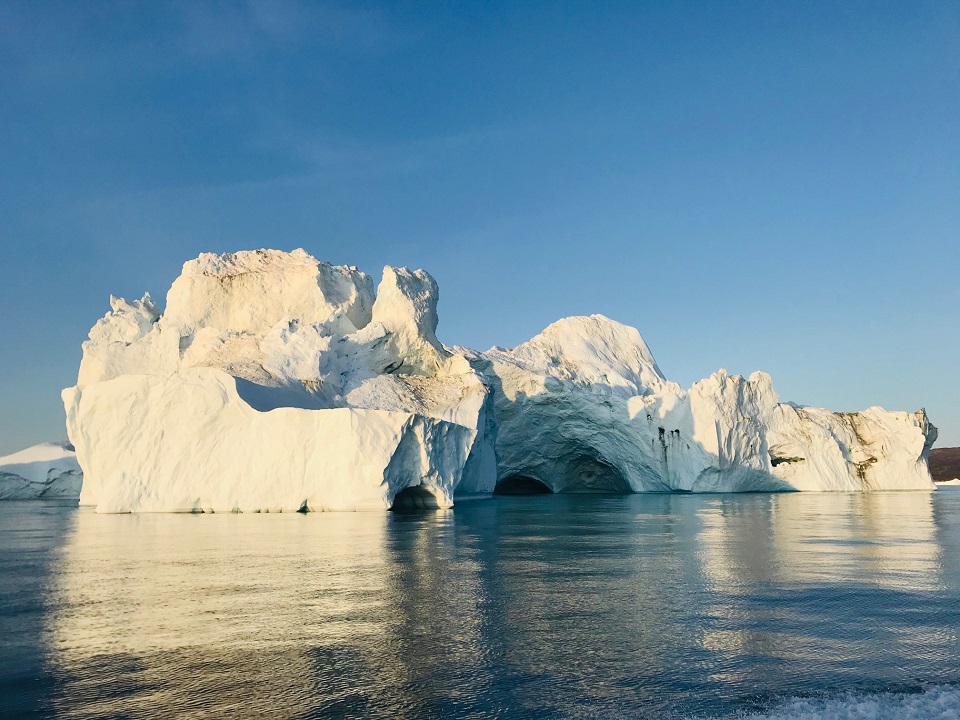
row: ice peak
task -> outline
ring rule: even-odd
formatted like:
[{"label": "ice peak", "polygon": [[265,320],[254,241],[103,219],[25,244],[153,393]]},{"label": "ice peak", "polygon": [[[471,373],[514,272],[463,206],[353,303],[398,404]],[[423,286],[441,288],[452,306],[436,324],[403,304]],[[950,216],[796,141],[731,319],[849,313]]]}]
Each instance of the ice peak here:
[{"label": "ice peak", "polygon": [[589,316],[571,316],[554,322],[532,339],[508,351],[494,349],[485,354],[564,380],[609,386],[640,394],[661,387],[665,380],[650,350],[638,330],[596,313]]},{"label": "ice peak", "polygon": [[390,334],[389,343],[400,362],[402,371],[431,375],[436,373],[438,367],[449,355],[435,335],[438,322],[437,305],[439,297],[439,290],[436,282],[430,274],[421,269],[411,271],[405,267],[397,268],[385,266],[372,312],[372,321],[381,325]]},{"label": "ice peak", "polygon": [[372,278],[358,270],[321,262],[302,249],[291,252],[264,249],[218,255],[207,252],[184,264],[183,272],[170,288],[163,321],[165,326],[179,326],[185,336],[205,327],[241,333],[262,334],[285,319],[296,319],[305,323],[322,323],[341,311],[358,329],[369,323],[373,299]]},{"label": "ice peak", "polygon": [[291,252],[269,249],[262,249],[219,254],[215,253],[202,253],[195,259],[185,262],[181,275],[203,275],[221,277],[231,277],[247,273],[264,272],[274,272],[285,269],[315,267],[322,263],[301,248],[297,248]]}]

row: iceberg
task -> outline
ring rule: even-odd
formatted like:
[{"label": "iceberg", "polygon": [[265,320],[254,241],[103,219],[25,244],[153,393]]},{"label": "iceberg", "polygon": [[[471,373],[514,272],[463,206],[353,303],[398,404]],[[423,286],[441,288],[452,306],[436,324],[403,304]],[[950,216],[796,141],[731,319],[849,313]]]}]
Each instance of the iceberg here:
[{"label": "iceberg", "polygon": [[68,431],[86,475],[79,501],[102,512],[201,511],[282,512],[316,510],[360,510],[404,505],[448,507],[457,499],[488,495],[496,482],[488,386],[464,357],[448,350],[436,339],[438,287],[427,272],[386,267],[376,294],[370,277],[353,267],[337,267],[316,260],[300,249],[291,253],[263,250],[221,255],[205,254],[187,263],[169,291],[163,314],[148,294],[135,302],[111,297],[111,311],[94,326],[85,344],[77,385],[63,391]]},{"label": "iceberg", "polygon": [[49,442],[33,446],[0,458],[0,500],[77,499],[81,490],[82,472],[72,445],[64,442]]},{"label": "iceberg", "polygon": [[600,315],[561,319],[527,342],[511,350],[500,348],[469,355],[472,364],[494,387],[499,487],[503,492],[540,487],[551,492],[628,492],[851,491],[934,488],[927,466],[927,456],[937,434],[923,410],[913,413],[889,412],[877,407],[858,413],[838,413],[780,402],[769,375],[758,371],[746,379],[721,370],[685,390],[664,377],[638,331]]},{"label": "iceberg", "polygon": [[731,376],[722,370],[686,390],[665,378],[638,331],[599,315],[561,319],[531,340],[512,349],[496,347],[484,353],[442,344],[437,337],[439,287],[426,271],[385,267],[378,287],[358,268],[325,264],[303,251],[260,250],[199,257],[186,263],[168,292],[163,313],[148,294],[139,300],[110,299],[111,310],[89,331],[76,385],[63,391],[68,433],[85,476],[79,502],[103,512],[185,511],[260,512],[436,507],[501,492],[597,492],[933,489],[926,458],[937,432],[922,410],[912,414],[872,408],[860,413],[837,413],[780,402],[769,375]]}]

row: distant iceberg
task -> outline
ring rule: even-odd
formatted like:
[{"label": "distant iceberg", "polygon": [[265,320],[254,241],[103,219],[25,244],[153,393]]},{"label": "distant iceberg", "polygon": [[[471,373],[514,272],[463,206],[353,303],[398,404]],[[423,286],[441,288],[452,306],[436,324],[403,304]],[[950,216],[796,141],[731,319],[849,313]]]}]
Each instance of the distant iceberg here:
[{"label": "distant iceberg", "polygon": [[664,378],[638,331],[601,316],[565,318],[515,349],[494,348],[484,353],[444,345],[436,338],[438,287],[426,271],[387,267],[375,293],[372,278],[355,268],[324,264],[304,252],[256,251],[204,256],[187,263],[169,291],[163,314],[148,294],[136,302],[111,297],[111,311],[94,326],[84,347],[77,385],[63,391],[68,433],[85,476],[80,501],[103,512],[363,510],[407,505],[444,507],[500,491],[606,492],[933,489],[926,458],[937,432],[923,411],[838,413],[780,403],[768,375],[759,372],[746,379],[721,371],[685,390]]},{"label": "distant iceberg", "polygon": [[73,446],[68,443],[50,442],[37,445],[0,458],[0,500],[26,500],[60,498],[65,499],[78,499],[83,477]]}]

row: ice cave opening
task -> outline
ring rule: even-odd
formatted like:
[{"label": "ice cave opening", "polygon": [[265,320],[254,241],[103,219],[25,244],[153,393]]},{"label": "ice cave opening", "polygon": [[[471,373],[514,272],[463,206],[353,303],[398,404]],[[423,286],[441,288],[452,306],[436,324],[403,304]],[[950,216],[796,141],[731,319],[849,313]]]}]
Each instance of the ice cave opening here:
[{"label": "ice cave opening", "polygon": [[632,493],[632,489],[623,474],[612,464],[591,454],[585,453],[576,455],[566,464],[561,483],[555,492],[572,493],[599,493],[622,494]]},{"label": "ice cave opening", "polygon": [[523,475],[515,474],[506,477],[497,482],[494,490],[494,494],[501,495],[532,495],[549,494],[554,491],[547,485],[538,479]]},{"label": "ice cave opening", "polygon": [[438,509],[439,505],[434,495],[428,490],[421,485],[407,487],[399,492],[395,497],[391,506],[392,510],[408,511],[412,510],[433,509]]}]

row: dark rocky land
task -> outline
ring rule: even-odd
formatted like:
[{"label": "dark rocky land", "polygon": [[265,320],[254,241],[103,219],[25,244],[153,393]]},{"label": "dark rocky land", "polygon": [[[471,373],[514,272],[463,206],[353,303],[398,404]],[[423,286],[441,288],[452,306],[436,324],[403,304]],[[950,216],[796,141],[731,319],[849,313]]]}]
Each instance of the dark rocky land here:
[{"label": "dark rocky land", "polygon": [[960,448],[935,448],[930,451],[929,460],[929,466],[934,481],[940,482],[956,478],[960,478]]}]

